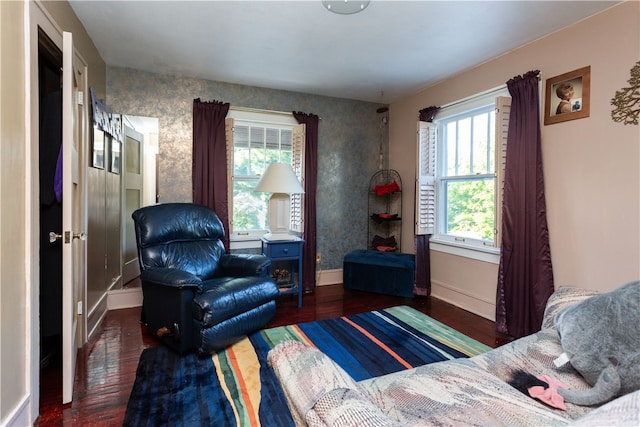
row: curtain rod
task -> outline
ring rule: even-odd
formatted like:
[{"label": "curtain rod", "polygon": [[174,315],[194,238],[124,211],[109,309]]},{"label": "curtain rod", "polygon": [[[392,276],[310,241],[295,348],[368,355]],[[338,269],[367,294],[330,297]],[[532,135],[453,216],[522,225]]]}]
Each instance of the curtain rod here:
[{"label": "curtain rod", "polygon": [[[289,117],[293,117],[293,113],[291,112],[278,111],[274,110],[262,109],[246,107],[234,106],[230,106],[230,110],[253,113],[271,114],[284,115]],[[320,116],[318,120],[323,120]]]},{"label": "curtain rod", "polygon": [[[440,108],[446,108],[461,104],[470,100],[477,97],[488,95],[494,92],[499,92],[507,88],[507,84],[504,84],[499,86],[477,94],[467,97],[463,99],[452,102],[441,106]],[[539,82],[543,79],[541,73],[538,73],[537,78]]]},{"label": "curtain rod", "polygon": [[440,109],[446,108],[458,105],[469,101],[473,99],[488,95],[492,93],[497,92],[495,93],[502,91],[507,88],[506,84],[502,85],[494,88],[459,100],[447,104],[441,105]]},{"label": "curtain rod", "polygon": [[292,112],[277,111],[264,109],[251,108],[247,107],[230,106],[230,109],[233,110],[245,112],[255,113],[259,113],[274,114],[292,116]]}]

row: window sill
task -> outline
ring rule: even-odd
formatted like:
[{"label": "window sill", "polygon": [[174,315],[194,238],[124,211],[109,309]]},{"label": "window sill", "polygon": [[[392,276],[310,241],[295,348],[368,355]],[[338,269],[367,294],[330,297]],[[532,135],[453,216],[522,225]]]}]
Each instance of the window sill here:
[{"label": "window sill", "polygon": [[230,240],[230,250],[247,249],[261,249],[261,241],[258,239],[244,239],[242,240]]},{"label": "window sill", "polygon": [[[240,233],[232,233],[230,237],[230,250],[257,249],[261,249],[262,245],[261,237],[267,234],[268,232],[266,229],[261,231],[238,234]],[[299,233],[290,230],[289,232],[291,235],[292,240],[297,238],[301,238]]]},{"label": "window sill", "polygon": [[468,245],[442,240],[432,237],[430,241],[430,249],[433,250],[449,254],[459,256],[476,260],[495,264],[499,264],[500,260],[500,249],[492,247],[480,247]]}]

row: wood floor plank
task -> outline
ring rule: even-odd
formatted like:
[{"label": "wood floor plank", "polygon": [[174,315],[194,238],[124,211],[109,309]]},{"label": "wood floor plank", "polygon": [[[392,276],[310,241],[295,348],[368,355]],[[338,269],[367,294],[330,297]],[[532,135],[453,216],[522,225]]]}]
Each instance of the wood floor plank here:
[{"label": "wood floor plank", "polygon": [[[140,322],[140,308],[108,311],[94,339],[79,351],[73,402],[62,406],[61,371],[59,364],[55,363],[41,372],[40,416],[35,426],[118,426],[122,424],[128,399],[134,382],[139,357],[143,349],[159,344]],[[267,327],[273,327],[338,317],[400,305],[408,305],[467,335],[491,347],[496,347],[508,341],[507,337],[495,332],[494,323],[457,307],[432,297],[403,298],[356,291],[344,290],[342,285],[321,286],[314,292],[303,295],[303,308],[298,308],[295,295],[285,295],[278,300],[277,314]]]}]

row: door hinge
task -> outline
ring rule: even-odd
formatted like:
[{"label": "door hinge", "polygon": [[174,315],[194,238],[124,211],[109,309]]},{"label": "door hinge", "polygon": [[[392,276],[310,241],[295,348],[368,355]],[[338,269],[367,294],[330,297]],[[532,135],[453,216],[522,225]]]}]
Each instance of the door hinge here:
[{"label": "door hinge", "polygon": [[77,313],[78,315],[82,315],[83,313],[83,306],[82,301],[78,301],[77,304]]},{"label": "door hinge", "polygon": [[77,105],[84,105],[84,98],[83,93],[82,91],[78,91],[77,94]]}]

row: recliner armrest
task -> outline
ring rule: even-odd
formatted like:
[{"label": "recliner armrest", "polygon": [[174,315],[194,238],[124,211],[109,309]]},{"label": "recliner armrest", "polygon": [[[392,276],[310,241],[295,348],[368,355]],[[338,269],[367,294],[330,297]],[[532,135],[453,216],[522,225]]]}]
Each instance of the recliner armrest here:
[{"label": "recliner armrest", "polygon": [[142,282],[152,283],[177,288],[200,288],[202,281],[199,277],[182,270],[171,268],[152,268],[141,271],[140,278]]},{"label": "recliner armrest", "polygon": [[225,254],[220,259],[220,269],[217,276],[242,277],[256,275],[264,276],[268,275],[269,268],[271,264],[271,260],[267,257],[263,255],[251,254]]}]

